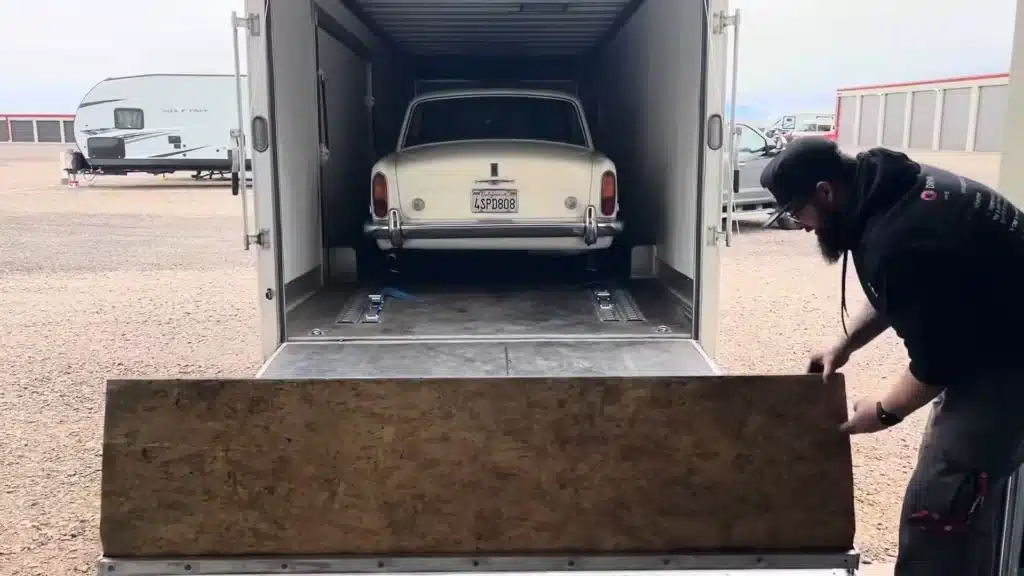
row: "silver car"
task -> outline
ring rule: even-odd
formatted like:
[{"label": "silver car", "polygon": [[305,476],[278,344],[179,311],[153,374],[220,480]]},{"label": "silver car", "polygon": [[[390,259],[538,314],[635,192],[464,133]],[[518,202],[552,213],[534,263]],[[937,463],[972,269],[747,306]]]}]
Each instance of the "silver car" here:
[{"label": "silver car", "polygon": [[[745,123],[736,123],[738,134],[736,141],[738,148],[739,189],[733,196],[734,214],[745,215],[772,214],[777,208],[775,200],[769,191],[760,185],[760,177],[761,173],[770,160],[780,152],[785,143],[782,139],[771,140],[755,127]],[[785,215],[776,222],[779,227],[788,230],[799,229],[800,225]],[[728,211],[728,196],[723,200],[723,215]]]}]

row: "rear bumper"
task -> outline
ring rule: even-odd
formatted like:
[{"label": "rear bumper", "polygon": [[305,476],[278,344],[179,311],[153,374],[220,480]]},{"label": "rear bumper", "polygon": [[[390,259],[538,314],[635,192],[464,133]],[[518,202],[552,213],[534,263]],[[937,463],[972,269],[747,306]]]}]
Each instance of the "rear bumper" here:
[{"label": "rear bumper", "polygon": [[616,220],[599,220],[596,215],[596,208],[589,206],[583,221],[546,223],[524,222],[449,222],[427,223],[403,223],[400,215],[396,209],[389,210],[387,219],[373,221],[364,225],[364,232],[374,239],[389,240],[394,247],[401,247],[405,239],[460,239],[483,238],[582,238],[588,246],[596,243],[600,238],[617,236],[624,230],[624,223]]}]

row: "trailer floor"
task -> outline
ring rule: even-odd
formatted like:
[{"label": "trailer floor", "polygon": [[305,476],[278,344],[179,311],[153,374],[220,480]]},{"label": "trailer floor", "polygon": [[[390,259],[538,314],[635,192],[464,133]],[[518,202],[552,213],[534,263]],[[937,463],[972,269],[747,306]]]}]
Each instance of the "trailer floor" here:
[{"label": "trailer floor", "polygon": [[717,374],[715,367],[694,341],[681,339],[649,340],[627,339],[607,341],[533,341],[366,342],[352,343],[324,342],[290,342],[282,346],[266,364],[258,377],[270,379],[322,378],[329,379],[356,378],[407,378],[440,377],[461,378],[492,377],[669,376],[704,376]]},{"label": "trailer floor", "polygon": [[[688,305],[660,281],[644,279],[619,284],[598,282],[566,284],[538,283],[513,285],[404,283],[388,286],[381,284],[322,290],[288,312],[286,319],[289,340],[310,340],[422,338],[466,338],[493,337],[662,336],[689,337],[692,333],[692,313]],[[383,304],[377,319],[372,318],[371,294],[383,296]],[[603,288],[609,295],[603,311],[596,293]]]},{"label": "trailer floor", "polygon": [[[320,291],[291,310],[286,317],[289,340],[260,371],[263,378],[352,378],[550,376],[627,376],[708,375],[716,373],[712,364],[692,339],[692,310],[679,296],[658,280],[568,282],[536,281],[511,285],[505,282],[445,284],[391,280],[392,287],[380,283]],[[383,296],[383,305],[376,320],[370,295]],[[608,296],[598,298],[603,289]]]}]

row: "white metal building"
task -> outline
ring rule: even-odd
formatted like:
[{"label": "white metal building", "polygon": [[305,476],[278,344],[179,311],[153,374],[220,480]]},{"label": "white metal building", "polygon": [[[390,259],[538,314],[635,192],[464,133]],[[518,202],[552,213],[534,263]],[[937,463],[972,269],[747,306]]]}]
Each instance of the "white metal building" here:
[{"label": "white metal building", "polygon": [[878,146],[913,151],[968,152],[997,153],[1002,150],[1006,122],[1009,91],[1009,74],[1003,73],[913,82],[843,88],[837,92],[837,141],[846,149]]},{"label": "white metal building", "polygon": [[0,143],[56,143],[75,144],[74,131],[74,114],[4,114],[0,113]]}]

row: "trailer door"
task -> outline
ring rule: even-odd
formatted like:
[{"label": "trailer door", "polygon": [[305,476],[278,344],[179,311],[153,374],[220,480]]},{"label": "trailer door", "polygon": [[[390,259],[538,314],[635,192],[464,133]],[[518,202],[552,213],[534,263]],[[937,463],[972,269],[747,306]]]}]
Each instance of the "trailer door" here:
[{"label": "trailer door", "polygon": [[730,124],[725,115],[728,32],[725,22],[727,0],[710,0],[706,17],[704,66],[705,102],[704,108],[703,161],[702,166],[703,176],[697,244],[697,259],[699,274],[696,290],[697,294],[695,337],[711,359],[715,357],[718,328],[719,304],[720,248],[725,235],[729,233],[728,228],[722,226],[722,206],[732,180],[726,153],[730,148]]},{"label": "trailer door", "polygon": [[[250,147],[242,140],[242,151],[251,150],[252,187],[247,191],[244,158],[235,175],[239,183],[239,195],[243,198],[244,248],[257,251],[258,289],[261,345],[264,358],[269,357],[277,348],[283,339],[283,290],[280,271],[280,231],[278,211],[276,148],[271,110],[272,98],[272,84],[269,45],[269,14],[264,0],[246,0],[246,13],[233,19],[235,39],[245,38],[247,47],[248,83],[248,116],[241,110],[242,124],[238,129],[252,142]],[[240,66],[236,65],[236,74],[241,74]]]}]

